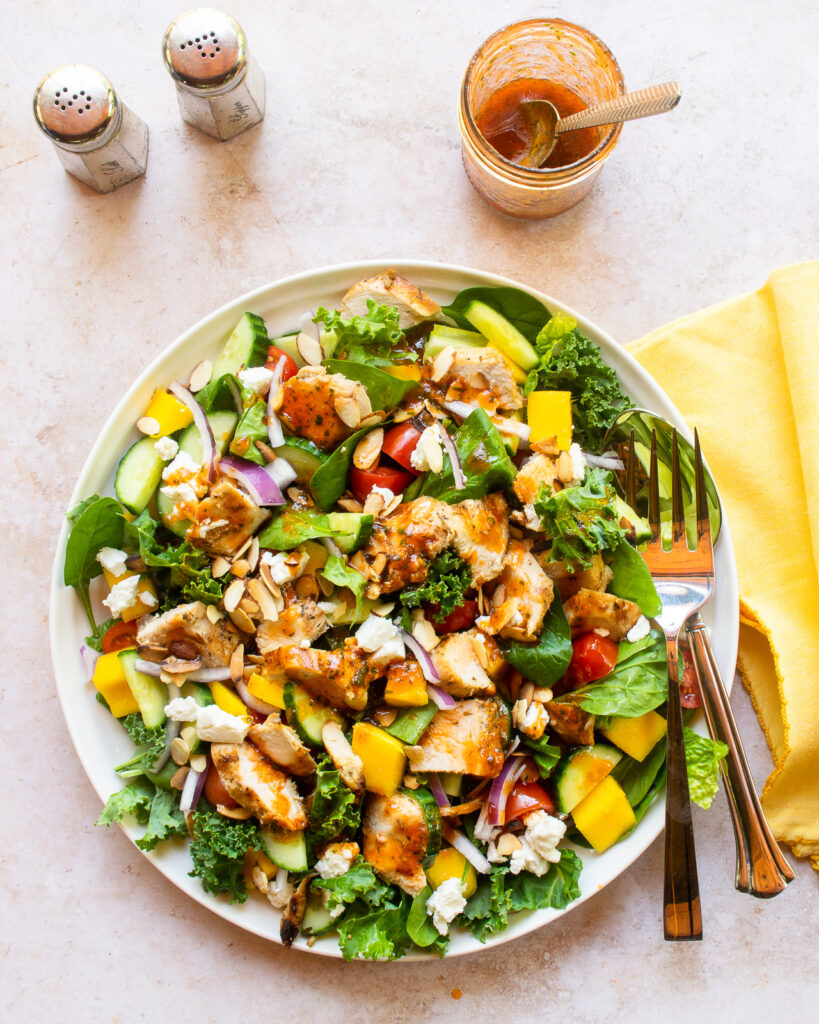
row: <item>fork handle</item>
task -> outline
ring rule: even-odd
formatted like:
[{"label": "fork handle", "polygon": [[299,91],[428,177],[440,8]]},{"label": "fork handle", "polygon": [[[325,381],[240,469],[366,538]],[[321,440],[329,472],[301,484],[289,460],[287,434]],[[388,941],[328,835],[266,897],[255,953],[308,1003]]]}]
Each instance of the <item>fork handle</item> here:
[{"label": "fork handle", "polygon": [[720,769],[728,800],[737,847],[737,863],[735,885],[738,890],[760,898],[770,898],[782,892],[795,875],[771,833],[756,792],[730,703],[701,616],[697,613],[688,621],[688,634],[692,651],[695,674],[703,700],[703,708],[710,733],[714,739],[724,742],[728,747],[728,754],[721,764]]},{"label": "fork handle", "polygon": [[664,935],[666,940],[702,940],[702,919],[684,743],[683,723],[679,689],[678,636],[666,634],[668,659],[667,762],[665,833],[664,908]]}]

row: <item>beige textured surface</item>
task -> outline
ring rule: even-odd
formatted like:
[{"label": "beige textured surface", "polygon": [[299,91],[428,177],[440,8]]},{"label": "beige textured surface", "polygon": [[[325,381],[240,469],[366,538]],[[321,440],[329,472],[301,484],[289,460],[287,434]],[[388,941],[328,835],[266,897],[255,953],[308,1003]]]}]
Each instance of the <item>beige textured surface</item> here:
[{"label": "beige textured surface", "polygon": [[[684,84],[684,100],[672,115],[626,126],[621,143],[588,200],[555,222],[520,224],[492,212],[474,195],[460,170],[455,105],[460,73],[477,43],[502,23],[543,12],[541,4],[496,0],[402,3],[232,2],[268,79],[268,114],[261,128],[222,145],[182,125],[159,52],[161,32],[183,5],[151,0],[130,5],[22,0],[0,9],[4,45],[0,156],[4,282],[2,314],[4,525],[1,534],[7,655],[0,695],[1,848],[0,991],[4,1020],[74,1022],[238,1019],[247,1013],[287,1021],[340,1018],[350,1022],[518,1020],[654,1021],[665,1006],[681,1021],[814,1017],[819,987],[809,961],[815,954],[817,878],[803,863],[790,890],[767,905],[733,891],[733,843],[724,800],[695,815],[706,937],[702,944],[665,945],[661,938],[662,847],[660,841],[604,893],[549,928],[493,952],[446,963],[407,966],[345,965],[285,952],[229,926],[180,895],[117,831],[92,827],[100,807],[72,749],[53,690],[47,643],[47,588],[55,531],[85,455],[125,384],[181,330],[233,296],[277,277],[309,267],[390,253],[462,263],[516,277],[563,298],[625,342],[674,317],[759,285],[775,265],[816,256],[819,229],[815,119],[817,18],[801,0],[683,4],[578,2],[553,11],[590,26],[614,49],[633,88],[674,77]],[[68,60],[98,65],[152,129],[147,179],[100,198],[66,175],[30,117],[30,94],[39,75]],[[768,755],[744,693],[733,698],[758,781],[769,772]],[[777,113],[778,132],[760,136],[756,109],[764,103]]]}]

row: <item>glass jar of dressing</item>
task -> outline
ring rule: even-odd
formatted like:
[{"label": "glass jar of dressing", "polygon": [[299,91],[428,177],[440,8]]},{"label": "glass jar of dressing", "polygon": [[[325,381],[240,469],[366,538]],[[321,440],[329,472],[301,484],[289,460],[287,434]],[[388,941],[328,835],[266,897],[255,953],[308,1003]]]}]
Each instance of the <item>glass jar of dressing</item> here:
[{"label": "glass jar of dressing", "polygon": [[458,110],[464,168],[473,187],[490,205],[511,216],[534,219],[556,216],[579,202],[587,193],[617,143],[622,124],[584,129],[559,136],[557,145],[543,168],[529,169],[516,164],[513,159],[523,151],[527,140],[517,112],[522,101],[542,99],[552,101],[561,117],[611,99],[626,91],[619,64],[604,43],[584,28],[558,19],[531,19],[505,27],[490,37],[472,57],[463,80]]}]

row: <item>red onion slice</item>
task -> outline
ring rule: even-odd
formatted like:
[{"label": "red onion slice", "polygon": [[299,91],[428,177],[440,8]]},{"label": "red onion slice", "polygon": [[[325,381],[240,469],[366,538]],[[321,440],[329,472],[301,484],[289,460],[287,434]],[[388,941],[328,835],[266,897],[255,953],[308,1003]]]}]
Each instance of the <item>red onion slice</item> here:
[{"label": "red onion slice", "polygon": [[157,678],[159,677],[162,670],[160,664],[156,663],[140,658],[136,658],[134,662],[134,668],[141,673]]},{"label": "red onion slice", "polygon": [[96,663],[100,656],[100,653],[94,650],[86,644],[82,644],[80,648],[80,653],[87,676],[89,680],[93,677],[96,667]]},{"label": "red onion slice", "polygon": [[433,772],[427,774],[428,786],[436,802],[439,807],[447,807],[451,806],[450,802],[443,788],[437,773]]},{"label": "red onion slice", "polygon": [[606,453],[600,456],[595,455],[584,450],[582,453],[587,465],[593,468],[599,468],[616,471],[624,471],[625,466],[622,460],[614,453]]},{"label": "red onion slice", "polygon": [[277,457],[273,462],[264,467],[282,490],[294,482],[297,478],[298,474],[291,464],[285,458]]},{"label": "red onion slice", "polygon": [[479,873],[488,874],[491,867],[490,863],[475,845],[469,840],[465,834],[444,823],[442,827],[442,833],[445,839],[467,859]]},{"label": "red onion slice", "polygon": [[188,389],[177,382],[172,382],[167,389],[189,409],[200,434],[203,457],[203,461],[208,467],[208,482],[214,482],[216,475],[216,447],[211,427],[203,408]]},{"label": "red onion slice", "polygon": [[220,462],[220,469],[235,479],[245,488],[252,499],[258,506],[277,506],[285,504],[285,500],[277,483],[265,468],[247,460],[232,456],[224,456]]},{"label": "red onion slice", "polygon": [[425,680],[429,683],[436,683],[440,682],[440,677],[429,654],[425,649],[410,633],[401,628],[400,633],[401,637],[406,645],[415,657],[421,667]]},{"label": "red onion slice", "polygon": [[445,428],[441,428],[443,446],[449,456],[453,474],[454,485],[456,490],[461,490],[466,486],[466,481],[460,458],[455,443]]},{"label": "red onion slice", "polygon": [[319,344],[321,343],[321,324],[314,320],[316,315],[314,311],[307,311],[299,318],[299,326],[300,332],[314,337]]},{"label": "red onion slice", "polygon": [[[181,729],[181,723],[171,719],[166,719],[165,726],[165,746],[150,769],[152,773],[157,773],[162,770],[171,758],[171,747],[174,739],[179,736]],[[172,699],[169,686],[168,696],[168,700]]]},{"label": "red onion slice", "polygon": [[179,808],[182,813],[186,814],[195,809],[204,787],[206,771],[199,772],[192,768],[190,768],[185,780],[181,795]]},{"label": "red onion slice", "polygon": [[237,693],[245,705],[260,714],[269,715],[278,711],[279,709],[256,698],[249,692],[243,679],[238,679],[234,684]]},{"label": "red onion slice", "polygon": [[525,767],[525,760],[521,758],[507,758],[500,773],[493,782],[487,801],[488,812],[487,817],[488,823],[493,826],[505,824],[505,810],[508,797],[518,778]]},{"label": "red onion slice", "polygon": [[286,361],[283,355],[275,365],[269,388],[266,414],[267,418],[268,434],[271,446],[275,448],[284,444],[284,437],[282,428],[274,407],[282,381],[282,376]]},{"label": "red onion slice", "polygon": [[200,668],[186,675],[186,679],[193,682],[208,683],[218,681],[225,681],[230,679],[230,670],[229,666],[220,666],[216,667],[212,667]]},{"label": "red onion slice", "polygon": [[[527,424],[516,420],[487,413],[495,426],[503,433],[515,435],[523,441],[528,442],[531,432],[531,427]],[[478,404],[459,401],[444,402],[445,408],[461,419],[466,419],[474,410],[483,408]]]},{"label": "red onion slice", "polygon": [[441,710],[446,710],[451,709],[457,706],[455,699],[445,691],[433,684],[427,683],[427,692],[429,697],[436,706]]}]

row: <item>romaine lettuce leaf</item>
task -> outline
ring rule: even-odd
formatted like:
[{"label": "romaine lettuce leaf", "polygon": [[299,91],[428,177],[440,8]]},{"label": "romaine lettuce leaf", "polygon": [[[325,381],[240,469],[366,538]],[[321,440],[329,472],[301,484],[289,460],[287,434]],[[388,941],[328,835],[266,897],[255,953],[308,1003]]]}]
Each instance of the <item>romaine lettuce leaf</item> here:
[{"label": "romaine lettuce leaf", "polygon": [[321,571],[321,575],[330,582],[338,586],[348,587],[355,597],[355,616],[357,620],[362,605],[364,592],[368,581],[359,571],[349,566],[341,556],[335,555],[330,555],[325,565]]},{"label": "romaine lettuce leaf", "polygon": [[701,736],[688,727],[684,727],[684,734],[686,762],[690,798],[701,807],[708,809],[718,789],[720,761],[727,756],[728,748],[723,742]]},{"label": "romaine lettuce leaf", "polygon": [[390,902],[373,911],[363,902],[356,902],[338,921],[338,941],[344,959],[393,960],[402,957],[412,943],[407,933],[407,921],[410,905],[410,898],[402,893],[395,903]]},{"label": "romaine lettuce leaf", "polygon": [[371,299],[367,299],[367,314],[346,319],[337,310],[331,311],[319,306],[313,323],[321,323],[324,329],[333,333],[336,340],[334,355],[347,361],[377,366],[391,364],[390,356],[395,348],[403,339],[404,333],[399,326],[399,312],[396,307],[377,303]]}]

